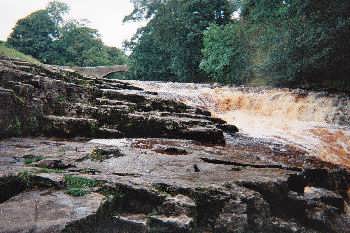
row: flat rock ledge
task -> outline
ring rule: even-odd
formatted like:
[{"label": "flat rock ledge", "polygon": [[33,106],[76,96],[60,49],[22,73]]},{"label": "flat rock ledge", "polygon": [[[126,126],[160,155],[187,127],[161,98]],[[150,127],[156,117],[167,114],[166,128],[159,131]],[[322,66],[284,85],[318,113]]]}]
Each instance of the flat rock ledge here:
[{"label": "flat rock ledge", "polygon": [[224,121],[214,118],[205,110],[192,108],[183,104],[159,98],[156,93],[148,93],[125,82],[85,77],[73,72],[59,70],[53,67],[36,66],[22,61],[0,58],[0,185],[0,233],[7,233],[318,233],[350,233],[350,173],[348,169],[320,161],[293,147],[250,138],[238,133],[236,127],[227,125]]},{"label": "flat rock ledge", "polygon": [[225,232],[236,233],[260,233],[282,232],[315,233],[350,232],[349,203],[349,187],[350,175],[349,171],[311,158],[305,158],[303,153],[292,148],[278,148],[265,142],[254,142],[246,145],[247,138],[238,135],[225,146],[205,146],[190,140],[168,139],[109,139],[88,141],[56,140],[41,138],[14,138],[2,140],[0,146],[0,232],[25,232],[54,233],[58,232],[83,233],[140,233],[145,232],[156,233],[205,233],[210,232],[221,233]]}]

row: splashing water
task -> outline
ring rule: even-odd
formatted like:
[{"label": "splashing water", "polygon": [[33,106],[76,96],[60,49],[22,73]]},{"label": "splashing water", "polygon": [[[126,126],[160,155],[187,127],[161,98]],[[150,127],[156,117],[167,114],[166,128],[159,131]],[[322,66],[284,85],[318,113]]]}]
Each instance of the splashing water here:
[{"label": "splashing water", "polygon": [[315,156],[325,161],[344,166],[350,167],[350,98],[343,95],[332,95],[321,92],[309,92],[298,90],[267,88],[254,88],[219,86],[205,84],[152,82],[130,81],[131,83],[148,91],[154,91],[164,98],[168,98],[180,101],[194,107],[199,107],[207,109],[216,117],[222,118],[231,124],[235,124],[239,128],[241,133],[257,138],[262,138],[296,146],[307,151],[311,156]]}]

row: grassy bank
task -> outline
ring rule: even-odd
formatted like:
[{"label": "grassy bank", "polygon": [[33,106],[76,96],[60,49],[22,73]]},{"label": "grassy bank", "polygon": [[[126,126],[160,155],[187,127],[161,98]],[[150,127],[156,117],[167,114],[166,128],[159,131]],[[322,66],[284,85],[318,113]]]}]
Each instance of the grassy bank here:
[{"label": "grassy bank", "polygon": [[40,62],[34,58],[30,56],[24,54],[14,49],[10,48],[7,47],[5,43],[6,42],[0,41],[0,56],[6,56],[11,58],[15,58],[27,61],[32,63],[39,64]]}]

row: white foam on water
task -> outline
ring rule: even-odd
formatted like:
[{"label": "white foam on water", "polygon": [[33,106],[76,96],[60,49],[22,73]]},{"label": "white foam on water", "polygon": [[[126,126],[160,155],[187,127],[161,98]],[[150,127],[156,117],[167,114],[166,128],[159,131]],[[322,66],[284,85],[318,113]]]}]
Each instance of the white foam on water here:
[{"label": "white foam on water", "polygon": [[299,90],[295,90],[272,88],[257,88],[233,87],[204,84],[161,82],[152,82],[130,81],[132,83],[148,91],[158,92],[161,97],[175,100],[183,102],[191,106],[204,108],[212,112],[213,116],[221,118],[231,124],[235,124],[239,128],[241,132],[255,138],[262,138],[276,141],[287,144],[293,145],[308,151],[310,155],[319,157],[323,160],[337,164],[341,164],[350,167],[350,129],[349,125],[350,119],[350,101],[348,97],[337,95],[331,95],[320,92],[307,92]]}]

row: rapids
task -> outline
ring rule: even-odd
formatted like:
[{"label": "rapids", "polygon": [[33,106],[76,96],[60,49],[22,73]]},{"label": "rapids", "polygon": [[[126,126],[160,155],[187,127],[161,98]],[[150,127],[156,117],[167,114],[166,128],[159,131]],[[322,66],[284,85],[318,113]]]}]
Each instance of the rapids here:
[{"label": "rapids", "polygon": [[204,84],[152,82],[138,81],[129,81],[147,91],[153,91],[157,92],[164,98],[174,99],[195,107],[200,107],[209,110],[214,116],[224,119],[229,123],[238,126],[240,133],[252,137],[271,141],[293,146],[304,150],[311,156],[315,156],[325,161],[344,166],[350,167],[350,97],[343,95],[329,94],[322,92],[308,92],[301,90],[297,90],[270,88],[260,88],[234,87]]}]

